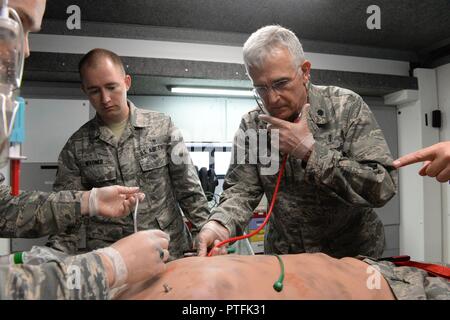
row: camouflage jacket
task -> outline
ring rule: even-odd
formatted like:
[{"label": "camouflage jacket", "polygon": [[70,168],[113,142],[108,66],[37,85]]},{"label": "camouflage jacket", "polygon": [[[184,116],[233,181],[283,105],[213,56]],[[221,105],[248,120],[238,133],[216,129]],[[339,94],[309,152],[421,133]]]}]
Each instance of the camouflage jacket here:
[{"label": "camouflage jacket", "polygon": [[[103,299],[108,298],[108,293],[104,268],[97,254],[86,254],[86,255],[69,258],[65,260],[53,260],[41,265],[0,265],[0,300],[7,299]],[[80,204],[81,192],[64,191],[56,193],[32,192],[23,192],[17,197],[11,197],[9,187],[0,185],[0,237],[14,237],[34,238],[69,230],[76,229],[81,222]],[[71,274],[67,273],[68,266],[76,266],[79,276],[77,280],[79,290],[73,290],[73,286],[66,286],[70,279]],[[4,181],[4,177],[0,175],[0,181]]]},{"label": "camouflage jacket", "polygon": [[[10,188],[0,184],[0,237],[11,238],[21,237],[24,238],[34,238],[66,231],[76,230],[79,226],[81,222],[80,200],[82,192],[70,191],[62,191],[57,193],[31,192],[21,192],[19,196],[15,197],[10,195]],[[4,182],[4,176],[0,174],[0,183]]]},{"label": "camouflage jacket", "polygon": [[[197,171],[192,163],[180,132],[173,124],[170,118],[162,113],[139,109],[129,102],[130,112],[130,120],[118,142],[114,136],[98,117],[89,121],[70,137],[59,156],[59,166],[53,190],[88,190],[92,188],[118,184],[128,186],[139,186],[146,196],[145,200],[139,204],[138,217],[138,230],[158,228],[168,233],[171,239],[169,249],[172,257],[179,257],[192,246],[189,232],[184,224],[180,208],[193,225],[192,231],[195,236],[209,216],[208,204],[200,183]],[[86,225],[86,244],[88,251],[106,246],[134,232],[132,214],[125,217],[112,219],[99,217],[90,218]],[[54,247],[73,253],[76,249],[76,237],[72,235],[61,235],[51,240]]]},{"label": "camouflage jacket", "polygon": [[[409,266],[396,266],[393,262],[387,261],[377,261],[368,257],[358,257],[358,258],[374,267],[374,271],[378,271],[385,278],[389,285],[392,292],[398,300],[450,300],[450,281],[446,278],[430,274],[425,270]],[[439,263],[443,268],[449,268],[450,266],[445,264]]]},{"label": "camouflage jacket", "polygon": [[91,253],[75,256],[69,256],[60,252],[44,247],[33,247],[31,251],[26,253],[29,261],[23,264],[17,265],[0,265],[0,300],[9,300],[13,299],[24,300],[30,300],[43,299],[47,300],[62,299],[81,299],[85,300],[98,299],[108,299],[112,298],[112,293],[107,284],[107,279],[104,267],[100,258],[96,253]]},{"label": "camouflage jacket", "polygon": [[[265,233],[265,253],[285,254],[307,252],[323,252],[334,257],[353,256],[360,254],[376,257],[382,254],[384,246],[384,227],[372,207],[381,207],[396,194],[397,174],[392,165],[392,158],[382,132],[369,108],[359,96],[350,90],[329,86],[316,86],[309,84],[310,109],[308,116],[308,124],[315,141],[312,152],[307,163],[292,157],[288,158],[275,205]],[[267,125],[258,119],[259,111],[255,110],[243,116],[240,127],[234,141],[232,160],[226,176],[219,206],[213,210],[210,219],[217,220],[229,229],[232,235],[241,233],[247,225],[254,209],[263,195],[271,202],[277,178],[277,171],[267,174],[267,170],[272,164],[267,160],[269,153],[261,152],[257,144],[252,146],[241,137],[253,130],[263,134]],[[235,161],[239,153],[244,153],[247,161]],[[281,157],[277,156],[276,163],[279,168]],[[257,157],[257,163],[248,160]]]}]

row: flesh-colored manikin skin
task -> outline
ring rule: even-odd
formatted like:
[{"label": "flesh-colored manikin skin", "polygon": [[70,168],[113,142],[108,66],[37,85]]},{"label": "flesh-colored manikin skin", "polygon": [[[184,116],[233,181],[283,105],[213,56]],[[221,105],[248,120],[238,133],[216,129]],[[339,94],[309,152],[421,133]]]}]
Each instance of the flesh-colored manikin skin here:
[{"label": "flesh-colored manikin skin", "polygon": [[[285,268],[284,286],[282,292],[277,292],[273,289],[273,285],[280,275],[280,265],[276,257],[271,255],[259,256],[245,256],[235,255],[208,257],[193,257],[176,260],[168,263],[166,272],[156,279],[136,285],[124,291],[119,298],[126,299],[184,299],[188,300],[205,299],[224,300],[245,299],[249,300],[268,299],[395,299],[385,279],[381,276],[379,289],[373,287],[374,282],[368,278],[375,275],[372,268],[368,273],[368,264],[353,258],[334,259],[324,254],[309,254],[281,255]],[[373,289],[368,288],[368,279]]]}]

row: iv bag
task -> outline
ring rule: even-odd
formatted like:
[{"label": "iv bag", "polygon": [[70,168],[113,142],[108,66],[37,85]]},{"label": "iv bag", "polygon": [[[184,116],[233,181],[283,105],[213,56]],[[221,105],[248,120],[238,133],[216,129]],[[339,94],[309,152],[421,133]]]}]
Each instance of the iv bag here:
[{"label": "iv bag", "polygon": [[24,51],[23,45],[24,43],[23,32],[19,23],[10,18],[0,17],[0,85],[10,87],[11,90],[19,89],[23,70]]},{"label": "iv bag", "polygon": [[0,109],[0,167],[4,166],[7,162],[7,158],[9,146],[9,136],[12,130],[16,111],[18,106],[14,98],[14,94],[20,87],[22,78],[24,59],[24,33],[20,18],[15,10],[7,7],[2,7],[0,17]]}]

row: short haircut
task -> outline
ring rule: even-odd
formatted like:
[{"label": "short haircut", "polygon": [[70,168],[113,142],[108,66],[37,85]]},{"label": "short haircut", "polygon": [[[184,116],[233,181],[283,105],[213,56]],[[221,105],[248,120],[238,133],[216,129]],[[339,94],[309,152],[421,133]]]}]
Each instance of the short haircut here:
[{"label": "short haircut", "polygon": [[125,76],[125,69],[122,60],[118,55],[111,51],[105,49],[97,48],[90,51],[83,56],[78,65],[78,69],[81,81],[83,81],[83,72],[84,68],[89,67],[93,67],[97,66],[100,61],[104,59],[108,59],[115,65],[121,69]]},{"label": "short haircut", "polygon": [[248,38],[243,47],[243,60],[248,73],[249,67],[255,67],[260,68],[266,58],[271,52],[273,49],[280,48],[286,48],[292,56],[295,68],[299,66],[305,61],[305,58],[302,46],[296,35],[290,30],[278,25],[268,25],[257,30]]}]

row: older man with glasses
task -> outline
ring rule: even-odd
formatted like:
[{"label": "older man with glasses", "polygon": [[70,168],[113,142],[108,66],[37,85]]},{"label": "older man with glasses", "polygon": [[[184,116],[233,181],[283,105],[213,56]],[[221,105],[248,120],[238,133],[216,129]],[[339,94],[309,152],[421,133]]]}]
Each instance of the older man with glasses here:
[{"label": "older man with glasses", "polygon": [[[349,90],[332,86],[314,86],[310,81],[311,63],[305,59],[300,40],[289,30],[277,25],[263,27],[251,35],[244,45],[244,64],[253,83],[255,97],[259,107],[243,116],[238,133],[253,131],[262,133],[266,129],[271,132],[272,144],[278,135],[279,151],[287,160],[271,218],[268,223],[265,238],[265,254],[288,254],[308,252],[322,252],[335,257],[364,255],[378,258],[383,252],[385,241],[383,225],[373,208],[385,205],[396,193],[397,178],[390,152],[382,132],[369,108],[359,95]],[[262,196],[266,195],[270,203],[274,196],[277,174],[264,174],[264,160],[259,158],[257,163],[242,163],[233,158],[226,176],[219,206],[213,210],[208,222],[203,228],[198,238],[199,256],[205,256],[208,248],[225,239],[243,232]],[[261,144],[253,145],[237,134],[233,146],[234,155],[245,152],[245,159],[251,160],[256,148],[261,148]],[[225,252],[216,248],[211,254]]]}]

